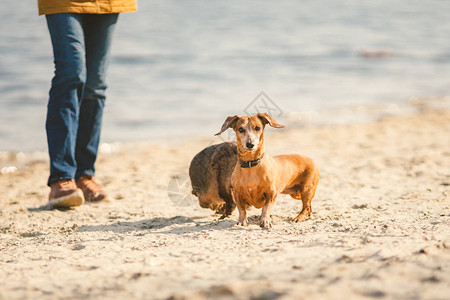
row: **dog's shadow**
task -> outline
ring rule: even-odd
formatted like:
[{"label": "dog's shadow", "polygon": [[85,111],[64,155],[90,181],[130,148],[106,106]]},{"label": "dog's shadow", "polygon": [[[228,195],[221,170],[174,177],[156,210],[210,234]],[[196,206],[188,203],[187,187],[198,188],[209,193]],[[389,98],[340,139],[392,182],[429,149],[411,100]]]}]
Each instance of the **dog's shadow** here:
[{"label": "dog's shadow", "polygon": [[[216,219],[212,221],[210,220],[201,220],[205,217],[196,217],[176,216],[171,218],[159,217],[132,222],[122,221],[118,221],[112,224],[94,225],[84,225],[77,228],[76,232],[87,232],[110,231],[116,233],[120,233],[139,232],[139,234],[154,233],[152,232],[171,234],[181,234],[200,231],[207,229],[220,230],[232,227],[234,226],[236,222],[230,219]],[[175,227],[165,230],[160,230],[166,228],[170,227],[173,226]],[[183,225],[181,226],[174,226],[174,225]]]},{"label": "dog's shadow", "polygon": [[[170,217],[158,217],[131,222],[127,221],[118,221],[111,224],[89,225],[83,225],[77,228],[74,232],[103,232],[126,233],[135,232],[139,235],[143,235],[151,233],[172,234],[183,234],[197,232],[204,230],[247,229],[259,229],[259,215],[248,216],[248,225],[257,225],[250,228],[246,228],[236,225],[237,221],[232,218],[221,219],[216,215],[214,220],[208,219],[199,216],[195,217],[180,216]],[[291,223],[291,218],[275,215],[271,216],[273,225],[287,223]],[[35,208],[28,208],[28,212],[38,212],[54,210],[51,206],[43,205],[41,207]],[[71,209],[56,209],[62,211],[66,211]],[[161,230],[166,228],[166,230]]]}]

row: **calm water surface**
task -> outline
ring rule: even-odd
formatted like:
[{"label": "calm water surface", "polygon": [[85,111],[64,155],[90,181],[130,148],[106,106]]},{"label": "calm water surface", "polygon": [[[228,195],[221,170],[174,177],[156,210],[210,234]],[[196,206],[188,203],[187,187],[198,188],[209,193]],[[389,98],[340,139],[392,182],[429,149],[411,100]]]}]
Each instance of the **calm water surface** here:
[{"label": "calm water surface", "polygon": [[[108,75],[109,89],[104,121],[103,141],[143,140],[164,137],[175,138],[179,136],[194,134],[205,136],[215,134],[228,114],[241,114],[269,103],[281,122],[296,127],[298,113],[315,111],[315,116],[323,115],[327,122],[340,122],[338,110],[366,106],[403,110],[410,97],[450,96],[450,5],[448,1],[397,1],[393,0],[369,1],[296,1],[292,0],[270,1],[161,1],[139,0],[139,13],[121,14],[115,36],[111,66]],[[46,146],[44,126],[48,93],[53,72],[52,51],[44,17],[37,17],[37,0],[0,1],[0,151],[19,151],[44,150]],[[380,59],[367,59],[360,52],[381,49],[393,55]],[[262,99],[252,102],[262,90],[270,100]]]}]

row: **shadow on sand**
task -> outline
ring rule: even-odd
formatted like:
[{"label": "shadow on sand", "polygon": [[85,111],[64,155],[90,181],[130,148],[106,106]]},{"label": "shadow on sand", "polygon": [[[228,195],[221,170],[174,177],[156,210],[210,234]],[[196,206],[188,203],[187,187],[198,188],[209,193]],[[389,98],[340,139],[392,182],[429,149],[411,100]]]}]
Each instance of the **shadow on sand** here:
[{"label": "shadow on sand", "polygon": [[[220,230],[232,227],[235,225],[235,221],[230,219],[209,221],[200,221],[205,217],[194,217],[176,216],[170,218],[160,217],[149,219],[132,222],[127,222],[119,221],[115,223],[106,225],[84,225],[78,228],[75,232],[86,232],[109,231],[116,233],[124,233],[141,231],[140,234],[152,233],[182,234],[201,231],[207,229],[211,229]],[[176,227],[165,230],[160,230],[168,227],[175,226]]]}]

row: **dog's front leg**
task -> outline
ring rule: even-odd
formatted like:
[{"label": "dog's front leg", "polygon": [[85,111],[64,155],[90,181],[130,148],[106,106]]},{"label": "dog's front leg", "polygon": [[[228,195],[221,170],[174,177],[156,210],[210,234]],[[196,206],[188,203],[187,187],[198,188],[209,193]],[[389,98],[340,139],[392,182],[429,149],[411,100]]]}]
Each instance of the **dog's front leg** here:
[{"label": "dog's front leg", "polygon": [[239,219],[237,225],[240,225],[246,227],[248,226],[248,224],[246,212],[246,206],[241,195],[237,193],[236,194],[233,188],[231,191],[232,197],[235,203],[236,203],[236,207],[238,208],[239,215]]},{"label": "dog's front leg", "polygon": [[269,212],[275,201],[277,195],[273,193],[274,194],[264,194],[265,200],[265,204],[262,208],[262,212],[260,218],[260,227],[264,229],[268,229],[272,227],[271,220]]}]

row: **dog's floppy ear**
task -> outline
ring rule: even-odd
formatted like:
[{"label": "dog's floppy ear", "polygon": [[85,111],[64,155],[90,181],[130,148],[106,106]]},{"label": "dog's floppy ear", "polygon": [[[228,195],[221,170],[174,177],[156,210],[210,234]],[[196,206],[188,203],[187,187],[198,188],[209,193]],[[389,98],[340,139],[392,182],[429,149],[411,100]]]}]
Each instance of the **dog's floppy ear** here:
[{"label": "dog's floppy ear", "polygon": [[285,127],[285,126],[278,123],[267,113],[258,113],[257,115],[259,119],[263,122],[264,125],[268,124],[272,127],[278,128],[282,128]]},{"label": "dog's floppy ear", "polygon": [[214,135],[219,135],[225,131],[229,128],[232,128],[236,122],[239,118],[239,116],[237,115],[233,116],[231,116],[227,117],[227,118],[223,124],[221,129],[220,132],[219,132]]}]

